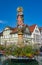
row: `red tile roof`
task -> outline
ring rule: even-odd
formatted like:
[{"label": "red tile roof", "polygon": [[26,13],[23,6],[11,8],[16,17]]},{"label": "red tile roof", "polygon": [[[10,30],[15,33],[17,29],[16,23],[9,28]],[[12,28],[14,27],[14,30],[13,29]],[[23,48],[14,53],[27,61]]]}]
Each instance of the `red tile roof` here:
[{"label": "red tile roof", "polygon": [[[32,34],[33,30],[34,31],[36,24],[31,26],[25,25],[22,26],[27,26]],[[19,30],[18,29],[16,26],[14,29],[13,28],[11,34],[15,33]]]},{"label": "red tile roof", "polygon": [[[32,32],[33,32],[36,25],[37,24],[30,26],[24,24],[23,26],[27,26],[32,34]],[[17,27],[13,28],[9,27],[12,32],[9,34],[13,34],[18,32],[18,28]],[[1,33],[0,33],[1,36],[3,34]]]},{"label": "red tile roof", "polygon": [[31,26],[29,26],[29,29],[31,33],[34,31],[36,24],[35,24]]},{"label": "red tile roof", "polygon": [[13,28],[11,34],[16,33],[18,30],[16,26],[14,29]]},{"label": "red tile roof", "polygon": [[[18,32],[18,28],[16,27],[14,28],[13,28],[11,33],[9,34],[12,34]],[[24,23],[23,26],[26,26]]]}]

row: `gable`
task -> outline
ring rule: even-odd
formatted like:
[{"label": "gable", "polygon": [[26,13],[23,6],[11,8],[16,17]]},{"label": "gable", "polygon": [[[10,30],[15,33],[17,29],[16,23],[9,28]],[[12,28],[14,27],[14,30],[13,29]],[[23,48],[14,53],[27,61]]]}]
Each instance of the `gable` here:
[{"label": "gable", "polygon": [[24,33],[30,34],[29,27],[26,27],[24,31]]},{"label": "gable", "polygon": [[4,32],[3,30],[3,35],[9,35],[11,31],[9,30],[5,30]]},{"label": "gable", "polygon": [[34,31],[36,24],[35,24],[31,26],[29,26],[29,29],[31,33]]},{"label": "gable", "polygon": [[3,30],[9,30],[9,28],[7,27]]},{"label": "gable", "polygon": [[40,32],[38,26],[36,25],[34,29],[33,34],[40,34]]},{"label": "gable", "polygon": [[6,27],[3,31],[3,35],[9,35],[11,31],[9,27]]}]

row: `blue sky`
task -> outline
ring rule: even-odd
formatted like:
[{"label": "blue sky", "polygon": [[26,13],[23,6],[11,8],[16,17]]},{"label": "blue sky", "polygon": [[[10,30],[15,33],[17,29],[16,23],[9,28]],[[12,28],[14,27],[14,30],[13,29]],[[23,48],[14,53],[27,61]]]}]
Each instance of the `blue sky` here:
[{"label": "blue sky", "polygon": [[8,26],[15,27],[17,23],[16,17],[17,15],[17,9],[16,11],[17,7],[22,6],[24,10],[24,23],[29,25],[36,24],[40,27],[42,27],[42,0],[0,0],[0,31],[1,31],[6,27],[4,26]]}]

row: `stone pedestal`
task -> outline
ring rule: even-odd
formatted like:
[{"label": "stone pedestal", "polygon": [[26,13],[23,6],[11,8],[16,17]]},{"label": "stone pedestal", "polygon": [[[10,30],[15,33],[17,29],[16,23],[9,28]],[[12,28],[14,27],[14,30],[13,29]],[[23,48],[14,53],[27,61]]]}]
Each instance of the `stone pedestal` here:
[{"label": "stone pedestal", "polygon": [[22,47],[24,42],[23,41],[23,33],[20,31],[18,31],[18,46]]}]

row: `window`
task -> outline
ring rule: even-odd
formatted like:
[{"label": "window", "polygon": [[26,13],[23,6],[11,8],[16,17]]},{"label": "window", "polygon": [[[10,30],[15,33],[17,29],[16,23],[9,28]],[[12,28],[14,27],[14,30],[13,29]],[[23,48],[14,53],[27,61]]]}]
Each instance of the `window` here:
[{"label": "window", "polygon": [[14,34],[14,37],[18,37],[18,34]]},{"label": "window", "polygon": [[38,33],[40,31],[36,30],[34,31]]},{"label": "window", "polygon": [[14,37],[14,34],[11,36]]},{"label": "window", "polygon": [[34,40],[33,38],[34,42],[40,42],[40,35],[34,34]]},{"label": "window", "polygon": [[5,35],[7,36],[3,36],[6,38],[10,38],[10,35]]},{"label": "window", "polygon": [[3,32],[3,35],[9,35],[11,31],[9,30],[7,30]]}]

